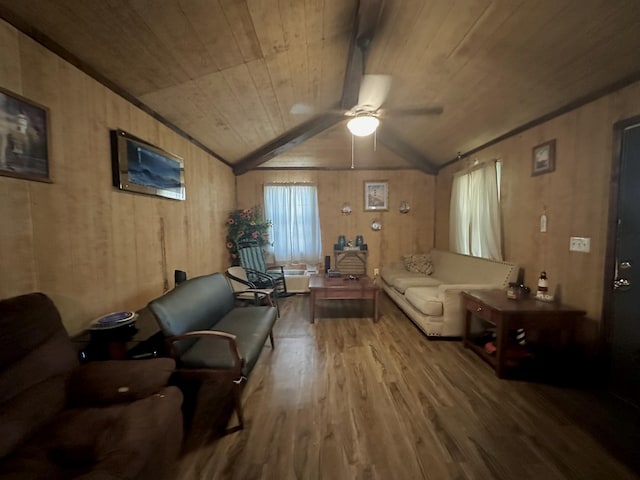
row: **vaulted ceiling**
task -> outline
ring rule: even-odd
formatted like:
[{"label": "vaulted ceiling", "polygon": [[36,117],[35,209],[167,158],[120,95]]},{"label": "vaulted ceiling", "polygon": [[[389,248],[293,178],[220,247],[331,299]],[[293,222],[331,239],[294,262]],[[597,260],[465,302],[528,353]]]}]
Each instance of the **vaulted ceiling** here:
[{"label": "vaulted ceiling", "polygon": [[[636,0],[385,0],[378,18],[376,9],[382,0],[103,0],[0,0],[0,16],[133,100],[154,111],[241,172],[254,168],[349,168],[353,159],[356,168],[419,168],[430,173],[456,157],[457,152],[468,152],[522,127],[613,88],[640,79],[640,3]],[[442,114],[382,117],[377,138],[364,137],[353,144],[339,109],[345,98],[351,102],[359,82],[361,54],[355,32],[367,43],[364,72],[390,75],[393,83],[383,108],[442,106]]]}]

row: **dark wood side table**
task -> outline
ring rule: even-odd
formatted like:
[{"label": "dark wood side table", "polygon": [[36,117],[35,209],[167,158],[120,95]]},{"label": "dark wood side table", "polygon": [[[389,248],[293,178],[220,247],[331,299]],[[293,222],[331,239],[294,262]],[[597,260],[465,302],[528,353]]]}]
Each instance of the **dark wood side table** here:
[{"label": "dark wood side table", "polygon": [[[462,292],[464,306],[466,313],[465,320],[464,347],[471,349],[495,369],[496,375],[500,378],[504,377],[509,357],[509,333],[517,328],[555,331],[560,335],[564,335],[567,343],[572,343],[576,321],[584,315],[585,311],[568,306],[556,303],[543,302],[530,297],[515,300],[507,298],[505,290],[475,290]],[[471,323],[474,315],[483,321],[496,325],[496,349],[493,354],[489,354],[482,345],[478,345],[473,342],[471,330]]]},{"label": "dark wood side table", "polygon": [[109,334],[109,330],[95,334],[87,330],[71,338],[77,350],[81,361],[138,359],[150,358],[164,356],[165,351],[164,338],[152,313],[145,307],[139,311],[134,325],[120,333]]}]

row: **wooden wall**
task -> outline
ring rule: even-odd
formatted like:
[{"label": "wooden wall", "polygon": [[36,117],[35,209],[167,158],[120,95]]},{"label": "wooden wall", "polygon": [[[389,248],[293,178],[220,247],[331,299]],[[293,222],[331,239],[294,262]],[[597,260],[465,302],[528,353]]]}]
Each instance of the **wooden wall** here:
[{"label": "wooden wall", "polygon": [[[526,284],[534,288],[540,271],[547,270],[551,290],[560,296],[565,302],[585,309],[590,320],[583,332],[587,339],[595,338],[601,323],[610,179],[613,154],[613,123],[640,113],[640,83],[609,95],[485,149],[458,164],[454,164],[442,170],[437,178],[436,247],[449,248],[449,203],[453,174],[470,161],[499,158],[503,160],[502,181],[502,202],[505,258],[524,267]],[[556,138],[556,168],[554,172],[535,177],[531,177],[532,149],[535,145]],[[569,236],[591,237],[591,253],[569,252]],[[539,220],[545,205],[547,207],[548,233],[539,233]]]},{"label": "wooden wall", "polygon": [[[224,244],[226,213],[235,207],[235,179],[229,168],[7,24],[0,20],[0,86],[48,107],[50,111],[50,165],[53,183],[48,184],[0,176],[0,266],[0,298],[33,291],[43,291],[52,297],[61,311],[64,323],[71,333],[77,332],[98,316],[114,310],[137,309],[173,285],[173,269],[183,269],[191,276],[223,269],[228,261]],[[111,186],[109,129],[121,128],[185,159],[185,177],[187,198],[184,202],[118,191]]]},{"label": "wooden wall", "polygon": [[[312,170],[257,170],[237,177],[238,207],[244,208],[263,203],[263,187],[265,183],[308,182],[317,184],[323,247],[324,255],[331,255],[333,264],[333,246],[341,234],[352,240],[360,233],[368,245],[368,274],[373,276],[373,269],[401,259],[403,254],[429,251],[433,245],[434,233],[435,177],[415,170],[390,171],[386,170],[346,170],[334,171]],[[389,212],[364,212],[364,181],[385,180],[389,182]],[[399,205],[404,199],[411,205],[411,211],[406,214],[399,213]],[[370,227],[373,219],[379,219],[383,227],[381,231],[373,232]],[[350,215],[341,215],[341,207],[347,201],[354,210]]]}]

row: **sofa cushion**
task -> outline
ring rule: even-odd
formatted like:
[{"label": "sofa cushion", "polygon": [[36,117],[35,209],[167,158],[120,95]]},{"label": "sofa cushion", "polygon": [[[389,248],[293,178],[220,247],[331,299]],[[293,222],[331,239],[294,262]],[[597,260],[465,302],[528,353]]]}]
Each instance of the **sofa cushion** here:
[{"label": "sofa cushion", "polygon": [[422,273],[408,272],[401,261],[390,266],[384,267],[381,270],[381,276],[384,281],[385,282],[399,292],[403,294],[406,288],[416,286],[436,286],[441,284],[440,279],[429,276]]},{"label": "sofa cushion", "polygon": [[389,285],[394,285],[395,281],[399,278],[410,277],[415,277],[422,278],[426,275],[410,272],[408,272],[402,263],[398,263],[393,265],[389,266],[382,267],[380,271],[381,278]]},{"label": "sofa cushion", "polygon": [[66,400],[66,390],[67,376],[61,375],[49,378],[21,392],[7,402],[2,403],[0,411],[0,458],[8,454],[36,431],[54,418],[64,407]]},{"label": "sofa cushion", "polygon": [[150,396],[166,386],[172,373],[175,369],[175,361],[170,358],[155,358],[146,360],[110,361],[89,363],[80,367],[73,372],[69,384],[69,395],[71,403],[75,405],[92,405],[109,404],[121,402],[130,402]]},{"label": "sofa cushion", "polygon": [[439,279],[432,277],[427,276],[423,274],[419,274],[418,276],[406,277],[397,277],[392,285],[395,289],[401,293],[405,293],[407,288],[418,287],[437,287],[442,283]]},{"label": "sofa cushion", "polygon": [[31,293],[0,301],[0,457],[5,456],[34,432],[54,417],[64,407],[66,382],[70,371],[78,365],[77,355],[63,326],[57,309],[51,300],[42,293]]},{"label": "sofa cushion", "polygon": [[421,273],[427,275],[431,275],[433,272],[433,267],[430,256],[425,254],[410,254],[403,257],[405,268],[410,272]]},{"label": "sofa cushion", "polygon": [[408,302],[423,314],[431,316],[439,316],[443,315],[443,304],[437,297],[438,291],[438,287],[410,287],[405,292],[405,297]]},{"label": "sofa cushion", "polygon": [[[0,465],[0,476],[6,475],[10,478],[22,479],[33,478],[62,479],[75,478],[110,479],[139,478],[160,478],[160,475],[145,475],[149,463],[165,466],[165,458],[154,458],[153,451],[160,451],[162,443],[166,443],[166,436],[170,436],[170,441],[180,446],[182,418],[174,413],[179,411],[183,394],[174,386],[161,389],[157,394],[129,403],[97,408],[74,408],[65,410]],[[176,447],[174,452],[166,456],[175,457],[179,451]],[[177,428],[171,425],[177,419]]]}]

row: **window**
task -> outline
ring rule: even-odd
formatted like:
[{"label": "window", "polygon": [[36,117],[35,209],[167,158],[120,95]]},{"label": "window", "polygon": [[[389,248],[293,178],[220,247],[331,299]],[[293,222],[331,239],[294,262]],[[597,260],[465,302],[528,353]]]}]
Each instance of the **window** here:
[{"label": "window", "polygon": [[307,184],[276,184],[274,185],[265,185],[264,193],[265,205],[265,215],[272,223],[272,231],[270,237],[273,244],[273,250],[276,260],[283,263],[299,263],[316,264],[322,259],[322,251],[321,236],[316,186]]},{"label": "window", "polygon": [[491,161],[456,175],[452,186],[450,216],[450,251],[497,260],[502,260],[501,230],[501,220],[499,200],[500,194],[499,190],[501,167],[500,162]]}]

